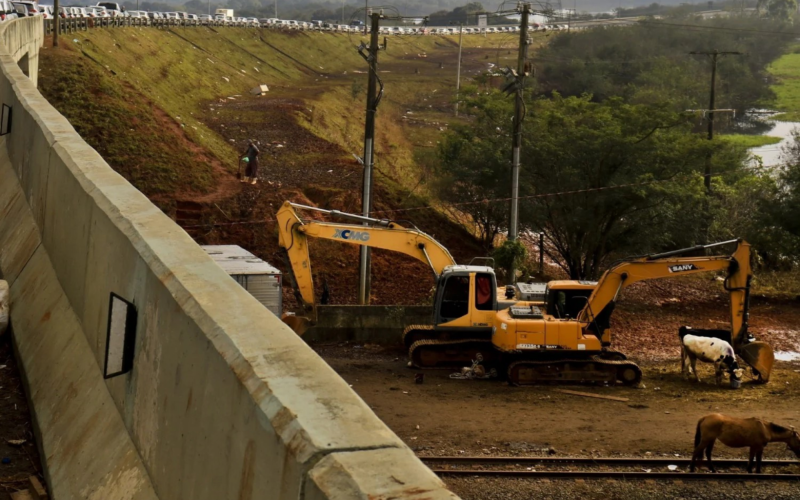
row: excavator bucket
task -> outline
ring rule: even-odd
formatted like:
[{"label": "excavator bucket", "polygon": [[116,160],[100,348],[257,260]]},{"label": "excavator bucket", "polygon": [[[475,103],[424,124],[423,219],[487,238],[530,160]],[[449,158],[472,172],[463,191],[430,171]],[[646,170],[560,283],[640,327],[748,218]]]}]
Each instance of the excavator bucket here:
[{"label": "excavator bucket", "polygon": [[303,316],[299,316],[284,314],[281,319],[286,324],[297,334],[302,337],[305,332],[312,324],[310,319]]},{"label": "excavator bucket", "polygon": [[741,347],[739,355],[754,371],[758,378],[758,383],[767,383],[769,380],[774,361],[774,353],[773,349],[768,343],[759,341],[749,343]]}]

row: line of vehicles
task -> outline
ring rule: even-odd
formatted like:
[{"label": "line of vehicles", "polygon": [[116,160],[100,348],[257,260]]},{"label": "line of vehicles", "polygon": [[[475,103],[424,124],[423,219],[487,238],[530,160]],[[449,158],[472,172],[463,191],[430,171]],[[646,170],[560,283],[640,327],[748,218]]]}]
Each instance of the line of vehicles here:
[{"label": "line of vehicles", "polygon": [[[147,24],[155,20],[172,20],[182,25],[199,26],[229,26],[308,31],[326,31],[346,33],[361,33],[365,25],[360,21],[354,21],[350,24],[338,24],[317,20],[311,22],[273,18],[235,17],[233,9],[217,9],[214,14],[194,14],[183,11],[165,12],[134,10],[126,10],[121,4],[113,2],[99,2],[95,5],[79,6],[61,6],[57,15],[51,5],[40,4],[37,0],[0,0],[0,21],[32,16],[42,16],[46,19],[52,19],[57,16],[63,19],[125,18],[139,19]],[[379,29],[382,35],[426,35],[430,34],[453,35],[460,33],[458,27],[421,27],[384,26]],[[463,34],[480,34],[513,33],[519,32],[519,26],[494,26],[486,28],[464,27]],[[536,24],[531,27],[535,31],[552,31],[567,30],[567,25],[542,25]]]}]

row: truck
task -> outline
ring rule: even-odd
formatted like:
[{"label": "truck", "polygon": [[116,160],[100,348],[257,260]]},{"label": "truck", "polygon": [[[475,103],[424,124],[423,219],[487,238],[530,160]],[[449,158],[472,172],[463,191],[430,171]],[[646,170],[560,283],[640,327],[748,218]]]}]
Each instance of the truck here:
[{"label": "truck", "polygon": [[227,9],[217,8],[215,12],[216,15],[221,15],[227,18],[233,18],[234,16],[234,10],[232,9]]},{"label": "truck", "polygon": [[228,274],[264,306],[279,318],[282,314],[283,305],[282,298],[282,276],[279,270],[241,247],[236,245],[206,245],[202,247],[209,256]]}]

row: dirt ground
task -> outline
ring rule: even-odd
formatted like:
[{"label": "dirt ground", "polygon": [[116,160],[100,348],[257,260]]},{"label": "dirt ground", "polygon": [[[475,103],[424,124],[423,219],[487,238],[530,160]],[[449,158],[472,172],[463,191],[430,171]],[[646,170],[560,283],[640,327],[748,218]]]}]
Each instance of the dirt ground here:
[{"label": "dirt ground", "polygon": [[[408,369],[406,355],[400,348],[346,343],[313,346],[390,428],[421,456],[476,455],[511,455],[689,457],[697,420],[707,413],[718,412],[741,417],[757,416],[786,425],[800,426],[800,361],[777,362],[769,384],[759,386],[749,380],[738,390],[715,386],[712,366],[699,366],[701,384],[681,377],[677,331],[679,325],[725,324],[728,305],[714,280],[686,280],[640,285],[627,291],[612,319],[615,348],[624,352],[642,367],[644,388],[585,386],[566,387],[577,391],[628,398],[627,403],[558,393],[563,386],[512,387],[500,380],[474,381],[450,379],[448,371]],[[445,478],[448,485],[464,499],[599,498],[800,498],[796,485],[759,486],[758,496],[744,484],[730,483],[710,491],[699,491],[689,482],[685,486],[669,483],[542,481],[526,479],[458,478]],[[751,329],[757,337],[770,343],[779,351],[798,351],[797,323],[800,301],[780,302],[755,299],[751,312]],[[768,446],[765,458],[794,458],[782,444]],[[718,446],[713,453],[718,457],[746,458],[746,452]],[[415,373],[424,373],[424,384],[415,384]],[[799,465],[791,472],[800,473]]]},{"label": "dirt ground", "polygon": [[30,418],[30,414],[24,390],[10,340],[10,335],[0,336],[0,500],[5,500],[8,493],[26,489],[28,477],[32,475],[37,476],[44,485],[44,481],[41,471],[39,455],[36,445]]}]

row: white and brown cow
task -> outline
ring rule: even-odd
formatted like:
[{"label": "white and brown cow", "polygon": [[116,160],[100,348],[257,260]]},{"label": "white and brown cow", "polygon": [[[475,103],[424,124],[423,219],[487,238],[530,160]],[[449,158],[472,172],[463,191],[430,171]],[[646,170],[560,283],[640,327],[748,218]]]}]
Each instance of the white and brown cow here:
[{"label": "white and brown cow", "polygon": [[[729,343],[718,338],[697,336],[682,330],[679,335],[681,343],[681,372],[688,377],[692,373],[696,381],[700,381],[696,369],[696,363],[698,359],[705,362],[714,364],[717,385],[721,385],[723,377],[723,371],[727,371],[730,375],[731,387],[739,388],[744,370],[739,368],[733,348]],[[690,369],[685,362],[689,358]]]}]

